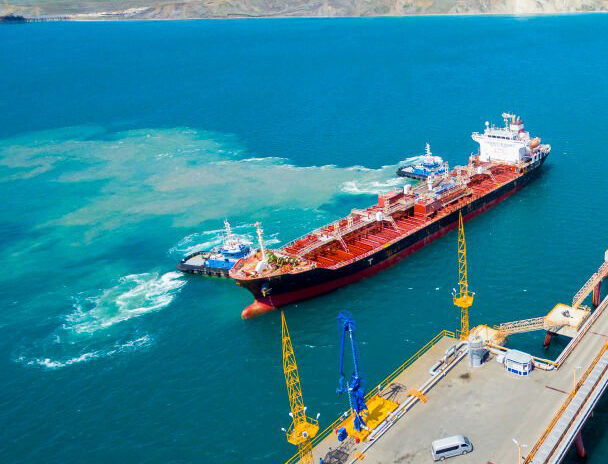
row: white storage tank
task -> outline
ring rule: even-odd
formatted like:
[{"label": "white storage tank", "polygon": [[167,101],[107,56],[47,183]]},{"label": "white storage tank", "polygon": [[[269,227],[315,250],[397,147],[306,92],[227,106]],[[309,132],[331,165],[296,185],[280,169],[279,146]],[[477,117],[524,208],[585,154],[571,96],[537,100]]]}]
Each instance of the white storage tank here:
[{"label": "white storage tank", "polygon": [[485,350],[483,339],[480,337],[476,337],[469,341],[469,358],[471,367],[478,367],[482,364],[487,353],[486,348]]}]

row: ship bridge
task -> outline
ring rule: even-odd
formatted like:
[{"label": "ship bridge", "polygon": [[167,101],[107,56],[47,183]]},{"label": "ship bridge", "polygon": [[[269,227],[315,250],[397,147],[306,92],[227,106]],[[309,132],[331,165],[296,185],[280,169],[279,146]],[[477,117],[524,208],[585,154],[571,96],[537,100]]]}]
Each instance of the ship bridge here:
[{"label": "ship bridge", "polygon": [[540,145],[540,138],[531,139],[529,132],[525,131],[523,122],[520,117],[510,113],[503,113],[504,127],[499,127],[492,125],[486,121],[486,127],[483,134],[476,132],[472,133],[472,138],[480,145],[479,150],[479,160],[486,162],[491,161],[515,164],[520,164],[531,161],[533,162],[537,160],[544,154],[550,152],[550,146],[546,145]]}]

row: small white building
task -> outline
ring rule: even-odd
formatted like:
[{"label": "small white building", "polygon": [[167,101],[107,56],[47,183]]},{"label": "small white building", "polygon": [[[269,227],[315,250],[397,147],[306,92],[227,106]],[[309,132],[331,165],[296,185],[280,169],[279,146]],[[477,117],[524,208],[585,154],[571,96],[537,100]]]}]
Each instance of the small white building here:
[{"label": "small white building", "polygon": [[533,361],[532,356],[527,353],[521,351],[510,349],[505,354],[503,363],[506,370],[517,375],[523,376],[527,376],[533,368]]}]

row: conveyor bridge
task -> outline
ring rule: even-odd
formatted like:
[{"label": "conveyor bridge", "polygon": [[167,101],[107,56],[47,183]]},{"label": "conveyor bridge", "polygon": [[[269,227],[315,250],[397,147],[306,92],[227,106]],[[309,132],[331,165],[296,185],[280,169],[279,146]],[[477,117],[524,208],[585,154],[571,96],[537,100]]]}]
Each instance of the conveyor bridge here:
[{"label": "conveyor bridge", "polygon": [[493,327],[497,330],[506,335],[529,332],[544,329],[544,317],[538,317],[504,323]]},{"label": "conveyor bridge", "polygon": [[577,308],[593,290],[608,274],[608,261],[605,261],[600,267],[596,273],[594,273],[575,295],[573,299],[572,306],[573,308]]}]

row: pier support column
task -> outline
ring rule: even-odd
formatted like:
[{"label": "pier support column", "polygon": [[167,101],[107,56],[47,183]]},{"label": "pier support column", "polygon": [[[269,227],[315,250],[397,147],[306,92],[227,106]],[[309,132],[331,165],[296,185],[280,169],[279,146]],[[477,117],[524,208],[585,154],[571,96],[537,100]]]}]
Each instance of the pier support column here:
[{"label": "pier support column", "polygon": [[598,307],[601,301],[601,287],[602,281],[601,279],[595,287],[594,286],[592,297],[592,303],[595,309]]},{"label": "pier support column", "polygon": [[547,330],[543,345],[543,346],[546,350],[550,345],[550,343],[552,339],[555,335],[555,338],[558,334]]},{"label": "pier support column", "polygon": [[577,452],[578,457],[581,458],[585,458],[586,456],[586,450],[585,450],[581,432],[579,431],[574,440]]}]

